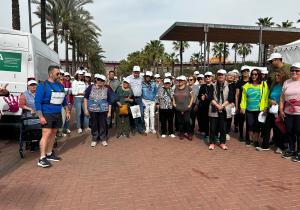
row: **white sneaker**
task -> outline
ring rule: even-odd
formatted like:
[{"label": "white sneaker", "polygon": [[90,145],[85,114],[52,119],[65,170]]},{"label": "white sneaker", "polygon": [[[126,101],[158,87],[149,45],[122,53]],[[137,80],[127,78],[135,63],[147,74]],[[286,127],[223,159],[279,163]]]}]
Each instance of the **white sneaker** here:
[{"label": "white sneaker", "polygon": [[67,134],[70,134],[71,132],[71,130],[70,129],[66,129]]},{"label": "white sneaker", "polygon": [[156,134],[156,130],[151,130],[149,131],[153,134]]},{"label": "white sneaker", "polygon": [[166,138],[166,135],[164,134],[160,136],[163,138]]},{"label": "white sneaker", "polygon": [[92,141],[91,143],[91,147],[95,147],[97,144],[97,142],[96,141]]},{"label": "white sneaker", "polygon": [[106,141],[102,141],[102,144],[104,147],[109,145],[107,143]]},{"label": "white sneaker", "polygon": [[151,130],[145,130],[145,132],[147,135],[150,131]]},{"label": "white sneaker", "polygon": [[81,134],[83,132],[81,128],[80,127],[77,131],[78,134]]},{"label": "white sneaker", "polygon": [[284,152],[279,148],[277,148],[275,152],[277,154],[282,154]]},{"label": "white sneaker", "polygon": [[86,132],[90,132],[92,130],[90,128],[86,128],[85,131]]},{"label": "white sneaker", "polygon": [[231,137],[230,136],[229,134],[226,134],[226,141],[229,141]]},{"label": "white sneaker", "polygon": [[177,137],[173,134],[168,135],[172,138],[176,138]]}]

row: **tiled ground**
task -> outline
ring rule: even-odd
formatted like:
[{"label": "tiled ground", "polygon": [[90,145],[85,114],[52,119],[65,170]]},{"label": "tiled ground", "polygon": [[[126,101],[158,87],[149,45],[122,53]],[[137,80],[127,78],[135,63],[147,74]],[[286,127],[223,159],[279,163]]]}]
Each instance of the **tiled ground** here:
[{"label": "tiled ground", "polygon": [[90,148],[90,136],[86,134],[80,136],[73,134],[66,141],[60,144],[59,153],[64,160],[55,164],[50,169],[43,169],[36,166],[38,153],[26,153],[25,159],[17,162],[14,167],[4,173],[0,179],[0,209],[6,210],[15,209],[96,209],[104,210],[119,209],[168,209],[172,210],[199,209],[264,209],[268,210],[279,209],[300,209],[300,164],[285,160],[271,151],[267,152],[258,152],[251,148],[247,148],[236,140],[232,138],[228,143],[229,151],[222,151],[219,147],[214,151],[209,151],[204,143],[198,139],[191,141],[167,138],[158,140],[154,134],[146,137],[136,136],[130,139],[123,138],[119,139],[112,138],[107,148],[98,145],[94,148]]}]

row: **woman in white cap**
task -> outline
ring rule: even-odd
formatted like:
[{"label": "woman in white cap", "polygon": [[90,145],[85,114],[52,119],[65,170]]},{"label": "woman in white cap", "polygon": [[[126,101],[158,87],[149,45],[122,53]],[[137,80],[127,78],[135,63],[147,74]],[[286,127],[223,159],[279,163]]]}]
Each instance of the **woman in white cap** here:
[{"label": "woman in white cap", "polygon": [[192,141],[193,138],[192,133],[190,121],[190,110],[192,106],[193,100],[193,95],[192,90],[187,84],[186,77],[182,75],[182,76],[178,77],[178,87],[177,85],[174,91],[173,104],[173,105],[175,109],[175,112],[179,128],[179,137],[181,141],[185,136],[188,140]]},{"label": "woman in white cap", "polygon": [[211,102],[209,107],[210,127],[210,136],[209,140],[210,140],[209,150],[214,150],[216,143],[216,137],[219,131],[220,137],[219,135],[220,146],[223,150],[227,150],[228,148],[226,145],[226,121],[227,115],[226,108],[229,104],[234,102],[234,94],[233,89],[230,88],[226,80],[226,76],[227,72],[223,69],[217,70],[217,80],[215,84],[213,84],[213,92],[210,92],[208,98]]},{"label": "woman in white cap", "polygon": [[132,104],[134,101],[134,96],[129,84],[129,79],[125,78],[124,79],[122,85],[116,88],[115,93],[117,98],[117,102],[116,102],[118,106],[116,110],[116,116],[115,114],[116,120],[116,125],[117,133],[116,137],[118,138],[122,135],[125,135],[128,139],[129,137],[130,129],[129,112],[129,108]]},{"label": "woman in white cap", "polygon": [[[291,79],[284,82],[281,96],[280,101],[280,115],[284,120],[289,146],[288,150],[284,153],[282,157],[287,159],[291,157],[294,162],[300,162],[300,90],[300,63],[294,63],[291,67],[290,71],[291,73]],[[295,147],[297,143],[297,148]]]},{"label": "woman in white cap", "polygon": [[164,138],[168,135],[172,138],[175,138],[174,131],[173,122],[174,114],[172,101],[174,93],[173,89],[171,87],[171,83],[172,83],[171,79],[167,78],[163,80],[164,86],[159,89],[157,94],[156,97],[155,104],[156,102],[157,109],[159,109],[159,115],[161,126],[161,137]]},{"label": "woman in white cap", "polygon": [[266,113],[268,108],[268,96],[269,92],[267,83],[262,80],[261,71],[257,69],[253,69],[250,74],[249,82],[246,83],[243,87],[242,98],[241,102],[240,109],[241,114],[246,114],[246,117],[249,128],[249,140],[246,140],[246,146],[250,146],[252,140],[255,148],[259,149],[259,135],[261,128],[258,118],[260,112]]},{"label": "woman in white cap", "polygon": [[[72,93],[72,84],[70,74],[67,72],[65,72],[64,75],[64,79],[62,84],[64,87],[66,95],[66,98],[69,110],[71,112],[73,106],[74,100]],[[70,121],[65,121],[64,126],[64,131],[68,134],[72,133],[71,132],[70,127]]]},{"label": "woman in white cap", "polygon": [[112,89],[105,86],[106,78],[104,75],[99,74],[95,74],[95,84],[91,85],[86,89],[84,97],[84,105],[85,115],[90,116],[91,124],[91,130],[92,138],[91,147],[95,147],[97,144],[100,140],[103,146],[107,146],[107,137],[108,131],[107,118],[110,118],[111,114],[111,105],[115,97],[114,93]]},{"label": "woman in white cap", "polygon": [[[39,124],[39,120],[36,114],[35,103],[35,96],[37,84],[37,81],[34,79],[32,78],[28,80],[27,85],[27,90],[23,93],[20,96],[19,101],[19,105],[23,110],[23,114],[22,112],[23,117],[35,117],[38,119],[29,119],[24,121],[24,125],[29,126],[37,125]],[[30,150],[33,151],[36,149],[34,148],[38,146],[38,143],[34,144],[33,142],[30,146]]]},{"label": "woman in white cap", "polygon": [[86,129],[88,128],[89,120],[87,116],[84,116],[82,121],[81,115],[84,114],[84,109],[83,104],[85,91],[87,87],[86,86],[84,79],[84,75],[82,71],[83,70],[77,70],[75,75],[75,79],[72,84],[72,94],[74,97],[74,103],[76,114],[76,125],[77,131],[78,133],[82,133],[82,129]]},{"label": "woman in white cap", "polygon": [[208,114],[210,101],[209,102],[208,97],[209,93],[213,91],[213,85],[212,87],[213,81],[212,82],[213,73],[211,72],[206,72],[204,76],[205,76],[205,84],[201,85],[198,96],[198,117],[197,115],[198,120],[199,132],[204,134],[204,141],[207,142],[208,142],[209,138],[209,118]]},{"label": "woman in white cap", "polygon": [[155,73],[154,78],[157,88],[161,88],[163,85],[161,79],[160,74],[156,74]]}]

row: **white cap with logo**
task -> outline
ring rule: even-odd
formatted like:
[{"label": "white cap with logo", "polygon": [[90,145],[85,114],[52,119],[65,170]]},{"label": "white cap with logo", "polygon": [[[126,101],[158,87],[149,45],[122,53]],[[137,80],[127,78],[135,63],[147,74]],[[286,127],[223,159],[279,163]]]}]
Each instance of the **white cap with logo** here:
[{"label": "white cap with logo", "polygon": [[272,61],[274,59],[282,59],[282,55],[279,53],[272,53],[270,57],[268,57],[270,58],[266,60],[269,62]]},{"label": "white cap with logo", "polygon": [[84,74],[82,70],[77,70],[75,74],[83,75]]},{"label": "white cap with logo", "polygon": [[163,82],[166,83],[171,83],[171,79],[167,78],[165,78]]},{"label": "white cap with logo", "polygon": [[166,72],[164,76],[166,77],[164,78],[168,77],[172,77],[172,74],[170,72]]},{"label": "white cap with logo", "polygon": [[291,67],[292,67],[300,69],[300,62],[295,62],[297,63],[293,63]]},{"label": "white cap with logo", "polygon": [[146,71],[145,74],[145,76],[149,76],[152,77],[153,75],[154,74],[150,71]]},{"label": "white cap with logo", "polygon": [[207,76],[213,76],[213,73],[209,71],[207,73],[206,71],[204,75]]},{"label": "white cap with logo", "polygon": [[226,75],[227,74],[226,70],[223,69],[219,69],[217,72],[217,74],[221,74]]},{"label": "white cap with logo", "polygon": [[99,74],[98,73],[93,76],[97,79],[102,79],[100,80],[106,81],[106,76],[105,75]]},{"label": "white cap with logo", "polygon": [[154,78],[160,78],[160,74],[156,74],[155,73]]},{"label": "white cap with logo", "polygon": [[91,73],[87,72],[86,74],[85,72],[85,77],[91,77]]},{"label": "white cap with logo", "polygon": [[194,71],[194,75],[197,76],[199,75],[199,71]]},{"label": "white cap with logo", "polygon": [[139,66],[134,66],[133,68],[133,72],[140,72],[141,71]]},{"label": "white cap with logo", "polygon": [[29,86],[33,84],[37,85],[37,81],[35,80],[29,80],[27,84]]},{"label": "white cap with logo", "polygon": [[198,76],[197,74],[197,78],[204,78],[204,75],[203,74],[199,74]]}]

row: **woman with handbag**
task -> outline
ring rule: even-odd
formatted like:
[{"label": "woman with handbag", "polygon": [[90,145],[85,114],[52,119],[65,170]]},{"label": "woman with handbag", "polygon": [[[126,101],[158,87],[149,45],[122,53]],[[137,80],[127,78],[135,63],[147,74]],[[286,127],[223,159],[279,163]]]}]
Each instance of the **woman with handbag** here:
[{"label": "woman with handbag", "polygon": [[124,135],[128,138],[129,138],[130,128],[129,113],[129,109],[130,105],[134,102],[134,96],[129,84],[129,81],[126,77],[123,81],[122,85],[117,88],[115,92],[117,98],[117,102],[116,102],[118,106],[116,110],[116,125],[117,133],[116,137],[118,138],[122,135]]},{"label": "woman with handbag", "polygon": [[[285,81],[283,85],[282,92],[280,100],[280,115],[284,120],[285,125],[286,129],[286,133],[289,144],[289,148],[281,157],[288,159],[292,158],[292,160],[296,162],[300,162],[300,91],[299,93],[300,87],[300,63],[294,63],[290,69],[291,75],[291,79]],[[297,148],[295,147],[297,143]]]},{"label": "woman with handbag", "polygon": [[95,74],[95,84],[91,85],[86,89],[84,99],[84,108],[86,116],[90,116],[91,124],[91,130],[92,138],[91,147],[95,147],[99,140],[103,146],[107,146],[108,128],[107,119],[111,117],[111,105],[115,96],[113,90],[109,87],[105,86],[106,77],[103,75]]}]

